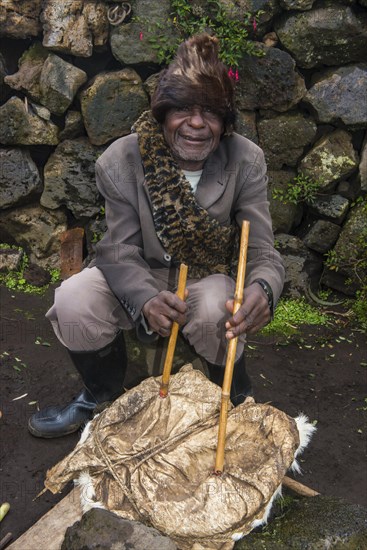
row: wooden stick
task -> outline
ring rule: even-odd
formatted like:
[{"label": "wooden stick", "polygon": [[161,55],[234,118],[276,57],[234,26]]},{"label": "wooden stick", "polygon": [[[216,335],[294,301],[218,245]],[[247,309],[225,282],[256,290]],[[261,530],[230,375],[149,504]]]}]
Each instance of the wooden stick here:
[{"label": "wooden stick", "polygon": [[[177,322],[173,322],[166,355],[163,371],[161,384],[159,394],[163,398],[167,397],[169,381],[172,367],[174,353],[178,334],[179,326]],[[185,292],[188,268],[188,266],[184,264],[180,264],[180,268],[178,286],[176,294],[181,300],[185,300]]]},{"label": "wooden stick", "polygon": [[[233,373],[238,337],[229,340],[226,363],[221,398],[221,404],[219,425],[217,451],[214,471],[216,475],[221,475],[223,471],[226,433],[228,410]],[[237,312],[241,305],[243,300],[243,293],[245,278],[247,252],[250,224],[248,221],[243,221],[242,225],[240,246],[238,268],[234,302],[233,315]]]},{"label": "wooden stick", "polygon": [[312,497],[320,495],[321,494],[314,490],[287,476],[286,475],[283,479],[282,484],[289,489],[290,489],[301,496]]},{"label": "wooden stick", "polygon": [[6,547],[11,540],[12,540],[13,536],[11,532],[9,532],[1,539],[0,544],[0,550],[1,550]]}]

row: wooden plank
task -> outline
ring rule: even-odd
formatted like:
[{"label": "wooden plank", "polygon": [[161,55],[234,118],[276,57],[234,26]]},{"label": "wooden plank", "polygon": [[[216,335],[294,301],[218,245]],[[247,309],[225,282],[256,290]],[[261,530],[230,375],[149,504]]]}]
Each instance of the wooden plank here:
[{"label": "wooden plank", "polygon": [[61,265],[61,279],[64,280],[81,271],[83,259],[83,243],[84,229],[77,226],[76,228],[70,229],[62,233],[60,237],[61,247],[60,253]]},{"label": "wooden plank", "polygon": [[38,550],[42,549],[53,550],[60,550],[64,537],[67,528],[72,525],[82,517],[82,513],[79,488],[76,487],[65,497],[42,517],[12,544],[8,546],[6,550]]}]

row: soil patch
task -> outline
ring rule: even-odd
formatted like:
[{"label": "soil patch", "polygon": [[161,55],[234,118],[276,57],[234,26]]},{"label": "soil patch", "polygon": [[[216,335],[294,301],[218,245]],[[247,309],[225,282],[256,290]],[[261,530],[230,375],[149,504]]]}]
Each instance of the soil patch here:
[{"label": "soil patch", "polygon": [[[327,327],[305,327],[300,335],[285,338],[254,336],[249,341],[247,366],[254,385],[255,397],[258,402],[270,402],[293,417],[303,411],[317,426],[317,431],[308,448],[300,458],[304,476],[297,476],[298,480],[325,495],[344,498],[348,502],[367,506],[367,468],[366,453],[367,415],[367,356],[366,335],[351,328],[343,316],[336,316],[334,325]],[[44,314],[52,302],[53,292],[51,288],[43,297],[13,292],[0,286],[1,308],[1,366],[0,373],[1,393],[0,408],[2,415],[0,422],[1,452],[1,488],[0,503],[8,501],[12,508],[1,524],[1,538],[10,530],[14,540],[32,525],[67,493],[53,496],[48,492],[36,499],[37,494],[42,490],[46,471],[74,448],[79,438],[77,433],[60,439],[46,440],[32,437],[27,430],[28,417],[39,407],[67,402],[81,389],[79,375],[74,371],[66,351],[58,342]],[[130,373],[136,373],[142,367],[136,358],[129,364]]]}]

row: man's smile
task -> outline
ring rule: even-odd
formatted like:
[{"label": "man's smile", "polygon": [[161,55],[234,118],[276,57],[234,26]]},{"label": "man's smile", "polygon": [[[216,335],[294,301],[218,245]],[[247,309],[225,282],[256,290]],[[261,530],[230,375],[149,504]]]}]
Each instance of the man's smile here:
[{"label": "man's smile", "polygon": [[203,137],[197,136],[183,135],[179,134],[179,137],[184,139],[188,141],[197,142],[204,142],[211,138],[209,137]]}]

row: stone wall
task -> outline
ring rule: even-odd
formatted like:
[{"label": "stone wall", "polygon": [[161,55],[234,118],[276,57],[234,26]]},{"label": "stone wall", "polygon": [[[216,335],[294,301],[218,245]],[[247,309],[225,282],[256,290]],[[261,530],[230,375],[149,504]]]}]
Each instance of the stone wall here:
[{"label": "stone wall", "polygon": [[[93,244],[104,230],[102,203],[94,182],[94,161],[115,138],[128,134],[138,115],[149,106],[150,92],[161,67],[149,42],[150,31],[147,21],[164,24],[168,38],[176,34],[169,16],[171,9],[169,0],[136,0],[131,2],[131,12],[124,17],[121,1],[114,4],[100,0],[28,0],[0,0],[0,33],[2,40],[0,51],[0,241],[23,246],[34,263],[53,268],[59,264],[59,235],[67,228],[81,226],[86,229],[86,255],[93,253]],[[367,191],[367,0],[222,0],[230,17],[242,17],[246,11],[263,10],[256,25],[248,31],[261,56],[244,55],[240,63],[237,87],[238,120],[236,130],[264,148],[269,170],[269,198],[277,244],[284,257],[287,268],[286,290],[295,296],[303,294],[310,283],[320,283],[352,295],[367,274],[359,269],[361,235],[367,235],[366,205],[362,200]],[[327,255],[344,259],[339,271],[328,268],[325,262]],[[307,198],[307,192],[316,181],[318,185],[316,196]],[[289,200],[303,184],[303,192],[295,200]],[[199,0],[192,4],[206,5]]]}]

